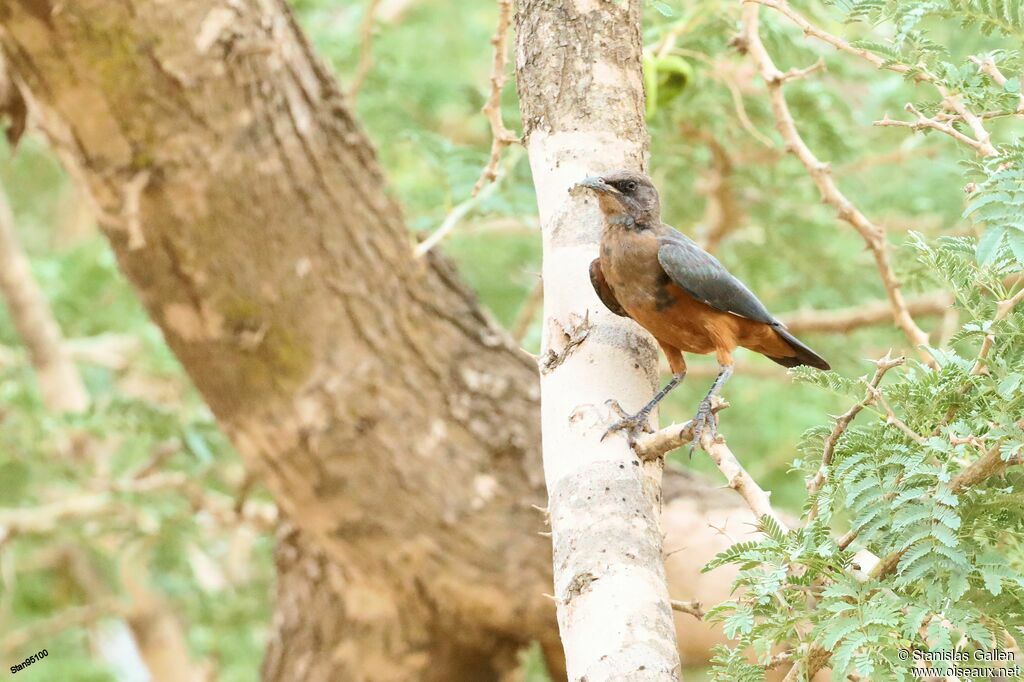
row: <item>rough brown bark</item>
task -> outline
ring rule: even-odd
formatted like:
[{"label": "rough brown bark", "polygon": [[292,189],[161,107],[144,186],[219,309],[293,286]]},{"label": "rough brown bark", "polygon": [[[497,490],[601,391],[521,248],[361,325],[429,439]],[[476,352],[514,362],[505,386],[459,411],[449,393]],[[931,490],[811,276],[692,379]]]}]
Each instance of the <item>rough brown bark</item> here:
[{"label": "rough brown bark", "polygon": [[[29,0],[0,5],[0,42],[33,115],[70,171],[88,188],[120,263],[181,362],[250,466],[260,471],[284,511],[350,578],[346,598],[369,605],[367,618],[389,623],[400,616],[409,636],[388,645],[394,675],[369,679],[418,679],[436,668],[425,655],[439,632],[451,648],[491,652],[499,641],[520,644],[551,631],[548,555],[540,537],[541,517],[530,505],[544,503],[539,473],[527,459],[539,441],[535,366],[484,315],[447,265],[435,256],[416,263],[398,209],[385,192],[372,149],[345,106],[333,80],[311,52],[282,2],[211,3],[205,0],[60,3]],[[352,652],[353,674],[373,660]],[[391,635],[378,628],[373,652]]]},{"label": "rough brown bark", "polygon": [[[247,0],[225,4],[204,0],[84,0],[73,3],[15,0],[0,4],[0,46],[36,121],[92,202],[121,265],[186,369],[253,471],[260,473],[296,529],[283,535],[279,551],[278,607],[264,668],[265,680],[496,680],[514,665],[513,651],[532,639],[540,640],[555,661],[559,647],[550,592],[552,554],[533,504],[543,505],[536,366],[493,325],[440,256],[415,260],[397,208],[388,196],[371,147],[350,114],[331,76],[312,54],[282,0]],[[675,545],[694,542],[693,563],[707,559],[715,545],[698,537],[677,538]],[[677,598],[718,598],[697,584]]]}]

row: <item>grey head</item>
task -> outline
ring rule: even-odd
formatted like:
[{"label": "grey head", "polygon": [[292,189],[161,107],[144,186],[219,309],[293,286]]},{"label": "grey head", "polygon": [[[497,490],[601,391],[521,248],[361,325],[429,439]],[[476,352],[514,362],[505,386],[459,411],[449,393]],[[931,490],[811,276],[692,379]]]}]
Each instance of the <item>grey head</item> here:
[{"label": "grey head", "polygon": [[599,205],[609,223],[628,226],[652,227],[660,224],[660,201],[658,193],[651,181],[645,174],[627,170],[617,170],[597,176],[589,176],[577,185],[593,191],[597,194]]}]

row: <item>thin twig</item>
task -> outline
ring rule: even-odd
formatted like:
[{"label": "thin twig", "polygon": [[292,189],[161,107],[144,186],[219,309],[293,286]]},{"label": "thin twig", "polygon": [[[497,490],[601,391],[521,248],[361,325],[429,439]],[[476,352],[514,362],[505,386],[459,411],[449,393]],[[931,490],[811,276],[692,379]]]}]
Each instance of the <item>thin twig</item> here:
[{"label": "thin twig", "polygon": [[493,48],[493,55],[490,82],[490,94],[481,111],[489,121],[492,135],[492,144],[489,160],[473,189],[473,196],[478,195],[486,183],[495,181],[498,175],[498,166],[502,152],[506,146],[519,143],[521,139],[505,126],[501,113],[501,96],[506,81],[507,47],[507,37],[511,18],[512,0],[498,0],[499,13],[495,32],[490,41]]},{"label": "thin twig", "polygon": [[[979,375],[984,372],[987,359],[995,340],[995,335],[991,331],[985,336],[977,358],[971,372],[972,375]],[[997,303],[996,314],[993,319],[994,324],[1004,319],[1013,309],[1018,304],[1024,299],[1024,287],[1013,296]]]},{"label": "thin twig", "polygon": [[[901,357],[893,358],[889,352],[884,357],[875,361],[876,369],[874,375],[868,383],[868,389],[863,400],[857,403],[837,419],[833,429],[824,441],[821,465],[814,477],[807,481],[806,486],[809,495],[812,496],[820,491],[827,479],[828,471],[833,459],[835,447],[839,439],[862,409],[877,399],[877,388],[885,375],[890,369],[905,364],[905,358]],[[818,506],[816,502],[811,508],[808,514],[807,524],[818,515]]]},{"label": "thin twig", "polygon": [[722,64],[701,52],[684,48],[675,48],[672,53],[700,60],[709,66],[712,77],[722,82],[730,92],[737,118],[750,135],[765,147],[774,148],[776,144],[768,137],[760,132],[749,117],[743,98],[743,94],[732,75],[722,68]]},{"label": "thin twig", "polygon": [[886,413],[886,424],[895,426],[909,438],[919,445],[925,445],[926,439],[912,430],[905,422],[898,417],[880,390],[874,387],[869,386],[868,391],[874,393],[875,402],[881,406]]},{"label": "thin twig", "polygon": [[878,127],[905,127],[918,131],[929,129],[941,132],[974,149],[980,154],[984,154],[985,148],[980,142],[960,132],[949,123],[925,116],[915,108],[912,104],[908,103],[904,109],[917,118],[912,122],[890,119],[887,114],[883,119],[875,121],[874,125]]},{"label": "thin twig", "polygon": [[360,26],[360,50],[359,59],[347,93],[349,98],[354,103],[365,80],[373,64],[372,45],[374,24],[380,0],[368,0]]},{"label": "thin twig", "polygon": [[861,58],[878,68],[901,74],[912,74],[915,80],[932,84],[938,91],[945,105],[959,116],[973,130],[981,156],[990,156],[997,153],[982,122],[981,117],[968,110],[957,93],[952,93],[940,83],[938,78],[929,72],[921,65],[912,66],[893,61],[859,47],[855,47],[841,37],[832,34],[812,24],[784,0],[744,0],[745,3],[760,5],[774,9],[785,16],[802,30],[805,35],[823,41],[838,50]]},{"label": "thin twig", "polygon": [[[1005,86],[1008,80],[995,63],[995,60],[990,56],[980,59],[977,57],[972,56],[968,59],[978,66],[980,72],[990,77],[995,83],[1001,87]],[[1024,114],[1024,91],[1018,94],[1018,105],[1016,111],[1017,114]]]},{"label": "thin twig", "polygon": [[422,242],[417,245],[414,250],[414,257],[419,258],[423,256],[452,232],[468,214],[494,194],[509,171],[519,160],[521,153],[509,153],[502,168],[498,171],[494,181],[486,186],[479,192],[472,195],[452,208],[446,216],[441,225]]}]

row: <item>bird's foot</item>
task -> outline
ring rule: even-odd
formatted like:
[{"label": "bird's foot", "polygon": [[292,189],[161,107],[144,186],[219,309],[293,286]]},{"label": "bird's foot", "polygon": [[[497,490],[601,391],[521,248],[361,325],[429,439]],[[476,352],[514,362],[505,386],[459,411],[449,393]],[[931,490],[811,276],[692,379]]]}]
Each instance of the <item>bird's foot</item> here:
[{"label": "bird's foot", "polygon": [[700,404],[698,411],[693,420],[693,437],[690,444],[689,455],[692,459],[692,454],[695,447],[701,444],[701,440],[705,432],[709,434],[713,440],[717,435],[717,422],[714,413],[712,402],[710,398],[705,398]]},{"label": "bird's foot", "polygon": [[628,415],[615,399],[605,402],[620,419],[611,424],[601,437],[602,442],[611,434],[620,431],[626,431],[627,439],[631,448],[640,433],[652,433],[653,429],[648,422],[649,411],[642,410],[634,415]]}]

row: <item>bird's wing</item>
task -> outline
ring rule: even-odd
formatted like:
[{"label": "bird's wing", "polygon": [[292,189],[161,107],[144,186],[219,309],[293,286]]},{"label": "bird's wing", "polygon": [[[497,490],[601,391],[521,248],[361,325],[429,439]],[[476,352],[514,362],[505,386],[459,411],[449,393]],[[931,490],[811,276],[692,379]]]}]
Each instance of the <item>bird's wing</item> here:
[{"label": "bird's wing", "polygon": [[589,270],[591,282],[595,291],[602,302],[609,310],[617,315],[625,317],[630,317],[628,313],[624,310],[616,298],[614,293],[604,276],[599,259],[594,259],[591,264]]},{"label": "bird's wing", "polygon": [[667,226],[659,237],[658,259],[662,268],[674,282],[692,296],[716,309],[756,321],[772,324],[777,322],[755,295],[738,279],[729,273],[719,261],[686,236]]}]

